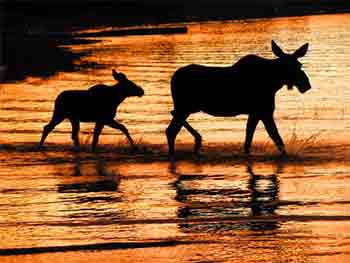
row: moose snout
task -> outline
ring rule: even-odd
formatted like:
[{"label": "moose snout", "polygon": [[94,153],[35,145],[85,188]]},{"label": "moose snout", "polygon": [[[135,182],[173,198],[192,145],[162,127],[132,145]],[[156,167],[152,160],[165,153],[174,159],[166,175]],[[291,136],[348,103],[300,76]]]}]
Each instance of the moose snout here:
[{"label": "moose snout", "polygon": [[304,93],[310,89],[311,89],[311,85],[308,77],[304,71],[300,71],[295,82],[295,84],[300,92],[303,93]]},{"label": "moose snout", "polygon": [[137,96],[140,97],[142,97],[144,94],[144,90],[141,88],[140,87],[137,93]]},{"label": "moose snout", "polygon": [[299,91],[303,94],[304,93],[310,89],[311,89],[311,85],[306,85],[308,86],[300,87],[299,86]]},{"label": "moose snout", "polygon": [[139,86],[137,87],[136,96],[141,97],[144,95],[144,90],[140,87]]}]

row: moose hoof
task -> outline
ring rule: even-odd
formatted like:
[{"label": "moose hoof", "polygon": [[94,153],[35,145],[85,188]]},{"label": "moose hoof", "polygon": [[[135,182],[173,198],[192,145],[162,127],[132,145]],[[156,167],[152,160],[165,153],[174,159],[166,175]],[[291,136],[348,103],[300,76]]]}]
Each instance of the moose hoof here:
[{"label": "moose hoof", "polygon": [[194,154],[198,156],[202,155],[201,154],[201,147],[199,146],[200,147],[195,147],[194,150]]},{"label": "moose hoof", "polygon": [[92,153],[98,153],[98,151],[97,147],[92,147],[91,149]]},{"label": "moose hoof", "polygon": [[[80,147],[78,146],[74,146],[72,150],[74,152],[80,152]],[[92,152],[95,152],[95,150],[92,150]]]},{"label": "moose hoof", "polygon": [[129,151],[130,154],[136,154],[141,151],[139,147],[137,146],[132,146]]},{"label": "moose hoof", "polygon": [[169,161],[171,164],[175,164],[176,163],[176,159],[174,154],[172,154],[168,156],[169,160]]},{"label": "moose hoof", "polygon": [[251,151],[250,150],[250,149],[245,147],[243,150],[243,154],[247,156],[250,156]]},{"label": "moose hoof", "polygon": [[41,151],[45,150],[46,147],[44,145],[40,144],[39,144],[37,148],[40,152]]},{"label": "moose hoof", "polygon": [[280,158],[284,160],[288,158],[288,155],[286,151],[284,150],[282,150],[280,154]]},{"label": "moose hoof", "polygon": [[201,154],[201,153],[200,149],[194,149],[194,153],[196,156],[200,156]]}]

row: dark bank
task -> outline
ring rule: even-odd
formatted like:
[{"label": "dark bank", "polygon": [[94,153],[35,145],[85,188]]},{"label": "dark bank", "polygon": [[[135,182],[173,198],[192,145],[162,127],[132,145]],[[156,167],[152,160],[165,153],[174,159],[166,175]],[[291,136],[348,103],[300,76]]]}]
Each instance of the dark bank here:
[{"label": "dark bank", "polygon": [[143,25],[159,25],[172,22],[181,22],[219,20],[242,19],[265,17],[290,16],[311,14],[348,12],[350,8],[350,3],[338,0],[332,1],[313,1],[309,0],[273,1],[263,2],[254,0],[244,1],[209,1],[191,2],[182,0],[165,2],[159,1],[117,1],[79,1],[52,1],[48,2],[40,0],[16,0],[14,1],[3,1],[0,5],[0,11],[2,19],[0,23],[0,30],[2,37],[2,54],[0,58],[2,81],[8,82],[22,80],[29,76],[47,78],[58,72],[70,72],[87,69],[104,68],[100,64],[92,62],[87,63],[83,60],[88,54],[81,52],[73,52],[61,46],[69,44],[88,44],[92,42],[81,38],[86,37],[161,34],[186,33],[186,28],[176,28],[117,30],[87,35],[86,34],[72,36],[72,33],[85,29],[102,27],[115,26],[121,27]]}]

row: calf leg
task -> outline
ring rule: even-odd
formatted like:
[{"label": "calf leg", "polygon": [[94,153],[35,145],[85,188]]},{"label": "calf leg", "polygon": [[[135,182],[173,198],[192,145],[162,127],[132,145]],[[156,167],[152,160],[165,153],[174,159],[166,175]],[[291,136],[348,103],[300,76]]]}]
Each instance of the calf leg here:
[{"label": "calf leg", "polygon": [[110,121],[112,122],[107,123],[107,125],[113,128],[118,129],[123,132],[126,136],[132,148],[133,146],[134,148],[134,142],[129,133],[127,128],[122,124],[114,120]]},{"label": "calf leg", "polygon": [[45,140],[50,132],[60,123],[64,120],[64,117],[60,116],[59,115],[54,113],[54,114],[50,122],[46,125],[45,126],[43,130],[42,136],[39,145],[39,147],[42,147],[45,141]]},{"label": "calf leg", "polygon": [[96,122],[96,124],[94,130],[92,146],[92,151],[95,151],[96,149],[96,147],[98,143],[99,136],[101,133],[103,129],[104,125],[104,124],[100,122]]},{"label": "calf leg", "polygon": [[176,137],[180,130],[185,123],[188,116],[189,115],[181,115],[183,116],[175,115],[174,116],[166,130],[166,134],[168,142],[168,151],[170,156],[173,156],[175,148],[174,147]]},{"label": "calf leg", "polygon": [[184,121],[184,127],[194,136],[195,140],[194,152],[197,154],[198,154],[202,145],[202,138],[200,134],[186,121]]},{"label": "calf leg", "polygon": [[78,120],[74,120],[70,119],[70,120],[72,127],[72,139],[74,143],[75,148],[80,146],[79,139],[80,122]]},{"label": "calf leg", "polygon": [[264,116],[264,117],[262,120],[267,131],[269,135],[272,139],[277,147],[281,153],[281,154],[285,155],[286,153],[285,146],[281,137],[279,133],[272,115],[268,116]]},{"label": "calf leg", "polygon": [[248,154],[250,153],[250,149],[254,133],[257,125],[259,121],[259,118],[253,115],[249,115],[247,123],[246,131],[246,135],[244,147],[244,151],[247,155]]}]

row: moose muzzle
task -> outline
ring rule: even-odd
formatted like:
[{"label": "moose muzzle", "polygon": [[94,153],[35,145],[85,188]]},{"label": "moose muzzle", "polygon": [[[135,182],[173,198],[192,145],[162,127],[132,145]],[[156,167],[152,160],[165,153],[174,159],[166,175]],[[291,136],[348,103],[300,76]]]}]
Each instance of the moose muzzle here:
[{"label": "moose muzzle", "polygon": [[295,80],[293,84],[297,87],[300,93],[304,93],[310,89],[311,89],[311,85],[308,77],[304,71],[300,70],[297,74]]}]

